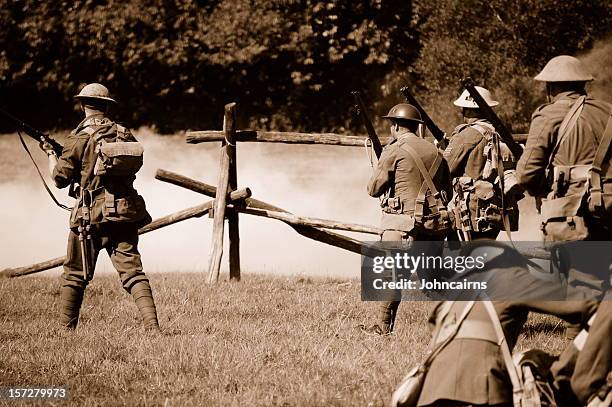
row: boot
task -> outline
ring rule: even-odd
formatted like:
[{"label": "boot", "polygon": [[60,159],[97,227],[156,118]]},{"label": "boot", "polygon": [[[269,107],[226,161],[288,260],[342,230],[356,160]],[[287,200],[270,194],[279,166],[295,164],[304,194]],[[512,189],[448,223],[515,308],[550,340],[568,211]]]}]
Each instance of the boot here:
[{"label": "boot", "polygon": [[392,333],[394,326],[396,316],[400,301],[386,301],[380,303],[379,307],[380,315],[380,327],[384,335]]},{"label": "boot", "polygon": [[75,330],[78,323],[79,314],[83,299],[84,293],[84,288],[69,286],[62,286],[60,290],[60,324],[64,327],[70,330]]},{"label": "boot", "polygon": [[133,286],[130,291],[135,303],[139,310],[146,330],[148,331],[161,332],[158,321],[156,309],[150,285],[148,281],[140,281]]}]

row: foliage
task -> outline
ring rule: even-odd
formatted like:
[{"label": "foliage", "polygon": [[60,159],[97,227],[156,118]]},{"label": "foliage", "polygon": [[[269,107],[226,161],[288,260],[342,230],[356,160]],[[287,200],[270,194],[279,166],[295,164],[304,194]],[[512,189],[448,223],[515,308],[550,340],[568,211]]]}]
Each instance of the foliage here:
[{"label": "foliage", "polygon": [[79,117],[72,97],[85,82],[99,81],[107,84],[119,100],[118,117],[132,126],[153,125],[164,131],[192,128],[219,128],[223,103],[239,101],[240,124],[279,129],[336,130],[359,129],[350,114],[350,90],[361,89],[377,114],[399,100],[397,88],[406,83],[415,84],[415,90],[429,92],[423,99],[448,103],[447,97],[457,92],[457,78],[470,73],[483,85],[493,87],[506,102],[503,115],[524,124],[536,103],[529,79],[551,55],[587,50],[597,38],[603,37],[612,20],[610,6],[604,0],[564,2],[549,0],[523,0],[512,2],[500,0],[440,1],[366,0],[344,1],[302,0],[85,0],[49,2],[30,0],[0,0],[0,104],[44,127],[70,127]]}]

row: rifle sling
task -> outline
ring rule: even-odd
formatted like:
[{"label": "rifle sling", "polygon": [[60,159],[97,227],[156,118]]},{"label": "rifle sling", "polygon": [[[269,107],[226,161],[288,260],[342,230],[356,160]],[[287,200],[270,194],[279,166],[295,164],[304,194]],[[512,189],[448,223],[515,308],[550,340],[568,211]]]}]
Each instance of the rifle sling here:
[{"label": "rifle sling", "polygon": [[20,130],[18,130],[18,133],[21,143],[32,162],[47,192],[55,204],[59,207],[65,210],[70,211],[73,209],[59,202],[54,195],[51,190],[48,186],[41,172],[25,142],[23,138]]}]

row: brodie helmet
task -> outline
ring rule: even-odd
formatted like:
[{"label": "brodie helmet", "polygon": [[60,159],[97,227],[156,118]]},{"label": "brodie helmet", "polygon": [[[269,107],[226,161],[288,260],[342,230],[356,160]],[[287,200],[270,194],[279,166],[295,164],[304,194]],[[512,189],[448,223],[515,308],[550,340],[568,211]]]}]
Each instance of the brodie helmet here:
[{"label": "brodie helmet", "polygon": [[108,89],[103,85],[99,83],[91,83],[83,87],[79,93],[75,97],[76,99],[81,100],[85,100],[89,99],[94,100],[102,100],[108,102],[117,103],[114,99],[110,97],[110,93]]},{"label": "brodie helmet", "polygon": [[[460,107],[477,109],[478,106],[471,96],[467,90],[464,90],[462,94],[453,102],[454,105]],[[492,107],[499,105],[499,102],[494,100],[492,95],[490,91],[485,88],[479,86],[475,86],[475,88],[489,106]]]},{"label": "brodie helmet", "polygon": [[423,123],[419,110],[415,107],[409,104],[403,103],[395,105],[391,108],[387,115],[381,117],[391,120],[404,121],[415,121],[413,122]]},{"label": "brodie helmet", "polygon": [[538,75],[533,78],[537,81],[550,82],[584,82],[594,80],[594,78],[586,69],[580,60],[574,57],[566,55],[561,55],[555,57],[548,61],[548,62]]}]

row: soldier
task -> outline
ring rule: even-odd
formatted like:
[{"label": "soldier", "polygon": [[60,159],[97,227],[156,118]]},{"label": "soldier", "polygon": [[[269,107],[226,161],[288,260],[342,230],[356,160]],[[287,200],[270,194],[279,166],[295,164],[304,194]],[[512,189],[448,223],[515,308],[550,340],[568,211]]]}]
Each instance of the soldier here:
[{"label": "soldier", "polygon": [[[533,270],[523,256],[511,247],[491,240],[481,240],[463,248],[463,254],[474,256],[486,254],[485,267],[473,273],[469,272],[459,278],[474,281],[488,281],[488,287],[484,292],[485,296],[500,301],[493,301],[493,316],[484,301],[475,301],[462,320],[463,314],[471,303],[466,301],[441,302],[434,310],[430,319],[433,329],[433,340],[435,344],[444,343],[446,338],[451,338],[431,360],[418,401],[418,406],[456,406],[479,405],[512,406],[513,396],[512,380],[507,368],[508,356],[500,346],[500,335],[494,325],[500,327],[510,353],[515,345],[529,312],[543,313],[556,316],[572,323],[584,325],[598,307],[597,301],[563,301],[567,292],[563,280],[551,277],[548,273],[539,273]],[[477,300],[483,293],[475,292],[474,294],[464,293]],[[449,336],[459,323],[455,336]],[[447,297],[453,297],[454,293],[448,292]]]},{"label": "soldier", "polygon": [[[151,221],[143,199],[133,187],[136,173],[142,164],[142,147],[127,129],[108,118],[109,106],[116,102],[110,96],[107,88],[96,82],[84,87],[76,97],[86,117],[68,137],[59,158],[47,146],[43,146],[49,157],[49,165],[55,185],[60,189],[78,184],[77,201],[71,213],[67,253],[60,292],[60,324],[69,329],[76,329],[85,288],[93,275],[93,269],[100,250],[106,249],[126,291],[132,295],[144,321],[145,329],[159,332],[159,327],[155,305],[148,278],[143,272],[138,246],[138,229]],[[111,157],[108,161],[101,155],[105,151]],[[113,145],[121,148],[113,152]]]},{"label": "soldier", "polygon": [[[525,150],[517,165],[517,178],[529,193],[538,198],[545,198],[541,205],[542,227],[545,241],[553,243],[563,241],[579,242],[584,240],[609,241],[612,223],[609,213],[612,201],[609,189],[610,154],[608,150],[612,129],[610,122],[612,105],[588,96],[585,87],[586,83],[594,79],[577,58],[563,55],[552,58],[534,80],[546,82],[548,103],[539,107],[533,114]],[[610,249],[585,255],[590,246],[567,242],[563,247],[561,260],[567,265],[569,282],[577,299],[599,297],[610,287],[610,265],[612,261]],[[598,164],[593,163],[597,155]],[[603,207],[604,213],[597,211]]]},{"label": "soldier", "polygon": [[551,370],[555,378],[555,385],[563,399],[570,404],[596,406],[609,406],[612,401],[612,339],[609,334],[612,330],[612,291],[609,291],[599,306],[596,315],[589,320],[590,329],[582,331],[566,349],[552,366]]},{"label": "soldier", "polygon": [[[462,226],[466,240],[487,238],[495,239],[504,226],[504,214],[506,215],[508,232],[518,230],[518,211],[517,202],[521,197],[515,194],[516,188],[509,180],[516,163],[507,146],[500,141],[495,128],[482,114],[478,106],[466,89],[453,104],[461,108],[465,123],[456,127],[444,152],[444,157],[448,163],[451,175],[454,179],[453,188],[457,193],[453,200],[456,216],[463,220]],[[487,89],[476,86],[477,90],[490,107],[499,105]],[[502,197],[502,182],[505,175],[507,182],[503,185],[505,190]],[[463,211],[463,216],[459,215]]]},{"label": "soldier", "polygon": [[[447,199],[452,193],[449,173],[447,164],[435,146],[421,137],[420,127],[423,122],[420,113],[414,106],[407,104],[397,104],[383,117],[391,121],[390,131],[393,140],[384,148],[376,168],[368,184],[368,195],[381,198],[383,241],[391,242],[428,241],[436,242],[424,249],[435,252],[441,250],[441,242],[451,226],[446,207]],[[384,301],[380,305],[380,324],[369,327],[366,331],[378,334],[387,334],[392,332],[396,314],[400,301]]]}]

